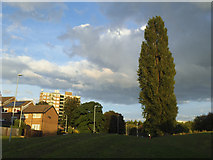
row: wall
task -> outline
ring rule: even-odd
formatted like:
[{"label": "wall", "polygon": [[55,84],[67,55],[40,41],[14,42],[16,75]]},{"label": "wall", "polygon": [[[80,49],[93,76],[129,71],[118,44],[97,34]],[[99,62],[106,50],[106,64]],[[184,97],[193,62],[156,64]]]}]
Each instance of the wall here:
[{"label": "wall", "polygon": [[[3,136],[10,136],[10,134],[11,128],[7,127],[0,127],[0,135]],[[12,136],[19,136],[19,128],[12,128]]]},{"label": "wall", "polygon": [[45,113],[43,119],[43,125],[42,127],[43,135],[55,135],[57,134],[58,122],[58,114],[56,113],[54,108],[53,107]]}]

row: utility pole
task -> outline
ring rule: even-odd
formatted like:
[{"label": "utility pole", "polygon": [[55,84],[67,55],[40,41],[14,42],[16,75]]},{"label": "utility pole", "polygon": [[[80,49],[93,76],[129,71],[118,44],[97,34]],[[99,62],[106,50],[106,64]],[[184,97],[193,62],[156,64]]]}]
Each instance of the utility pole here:
[{"label": "utility pole", "polygon": [[11,123],[11,128],[10,133],[9,142],[11,142],[12,131],[13,121],[14,117],[14,113],[16,102],[17,93],[18,87],[18,81],[20,76],[22,76],[22,74],[18,74],[17,77],[17,82],[15,95],[14,104],[12,112]]}]

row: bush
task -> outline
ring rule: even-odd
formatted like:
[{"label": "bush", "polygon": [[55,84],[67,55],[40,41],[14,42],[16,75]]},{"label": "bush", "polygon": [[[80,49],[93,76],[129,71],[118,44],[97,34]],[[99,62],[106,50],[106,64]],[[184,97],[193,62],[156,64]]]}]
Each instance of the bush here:
[{"label": "bush", "polygon": [[177,123],[177,124],[174,130],[174,133],[188,133],[189,132],[189,128],[183,123]]},{"label": "bush", "polygon": [[20,129],[19,126],[19,121],[21,120],[18,119],[17,118],[14,122],[13,128],[19,128],[19,134],[19,135],[23,135],[23,131],[26,127],[26,125],[22,119],[21,122],[21,124]]}]

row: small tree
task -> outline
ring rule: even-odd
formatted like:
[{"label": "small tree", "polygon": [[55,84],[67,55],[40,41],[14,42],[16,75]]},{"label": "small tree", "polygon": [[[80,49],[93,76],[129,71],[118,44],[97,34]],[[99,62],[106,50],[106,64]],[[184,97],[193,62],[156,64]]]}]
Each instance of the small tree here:
[{"label": "small tree", "polygon": [[36,105],[48,105],[48,103],[44,101],[39,101],[41,102],[36,103]]},{"label": "small tree", "polygon": [[105,118],[103,114],[102,109],[103,107],[99,103],[91,101],[92,102],[88,102],[81,104],[75,111],[74,109],[73,115],[74,121],[75,119],[73,126],[77,129],[82,133],[91,133],[93,132],[94,116],[94,106],[96,105],[99,107],[96,107],[95,122],[96,120],[95,126],[96,132],[97,132],[101,133],[105,131],[104,128]]},{"label": "small tree", "polygon": [[115,111],[108,111],[110,112],[105,112],[104,115],[106,119],[105,123],[104,127],[105,125],[105,129],[107,133],[115,133],[124,134],[125,132],[125,124],[122,114],[114,112]]}]

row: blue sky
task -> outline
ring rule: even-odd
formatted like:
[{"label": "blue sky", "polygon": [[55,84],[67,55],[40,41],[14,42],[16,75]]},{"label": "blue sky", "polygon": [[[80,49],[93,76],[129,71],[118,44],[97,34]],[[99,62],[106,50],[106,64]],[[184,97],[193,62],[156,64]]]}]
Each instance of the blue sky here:
[{"label": "blue sky", "polygon": [[95,101],[102,103],[104,112],[111,110],[121,113],[126,120],[143,120],[141,106],[138,102],[138,95],[139,91],[137,79],[137,67],[141,44],[144,39],[144,30],[148,19],[158,15],[162,17],[168,30],[169,46],[175,60],[176,68],[177,73],[175,77],[176,82],[175,89],[179,110],[177,120],[187,121],[192,120],[196,115],[206,114],[211,111],[211,103],[210,99],[211,93],[211,33],[211,3],[146,3],[142,2],[136,3],[93,3],[89,2],[75,3],[68,2],[52,3],[26,3],[22,2],[14,3],[3,3],[2,4],[2,54],[1,58],[2,64],[2,82],[1,93],[5,96],[14,96],[16,85],[16,75],[21,72],[24,76],[20,78],[18,92],[18,99],[32,99],[37,102],[41,89],[48,92],[58,89],[62,94],[65,91],[71,91],[76,95],[80,95],[82,102]]}]

